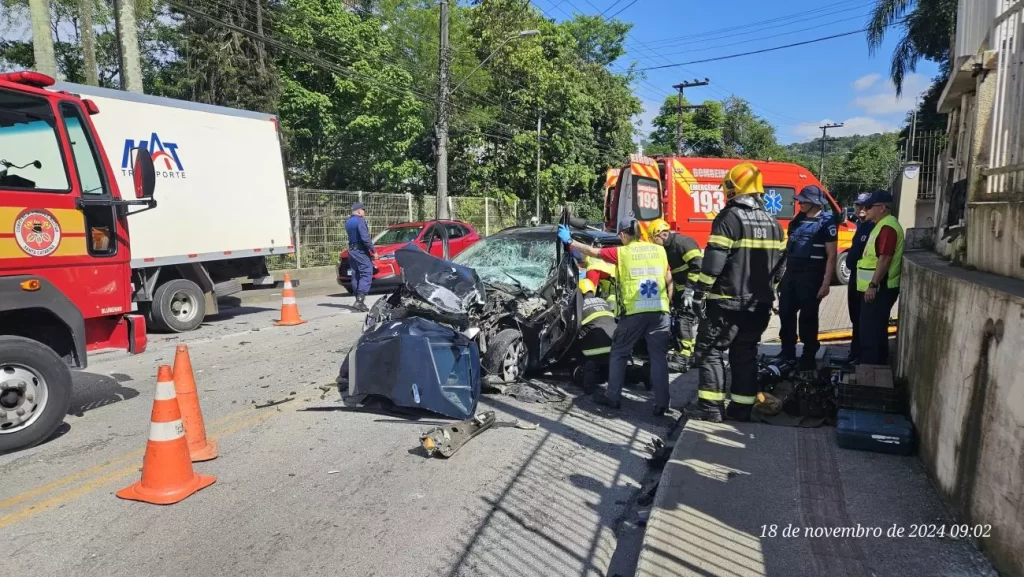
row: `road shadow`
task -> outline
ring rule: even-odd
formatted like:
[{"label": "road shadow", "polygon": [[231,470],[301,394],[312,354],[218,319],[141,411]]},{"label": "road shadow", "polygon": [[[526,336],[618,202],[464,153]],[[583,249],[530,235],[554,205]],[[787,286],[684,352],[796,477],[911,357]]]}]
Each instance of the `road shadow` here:
[{"label": "road shadow", "polygon": [[357,310],[354,306],[332,303],[318,303],[317,306],[322,307],[339,309],[348,312],[352,312],[354,313],[359,312],[363,312]]},{"label": "road shadow", "polygon": [[72,398],[68,414],[78,417],[84,416],[86,412],[134,398],[139,395],[139,390],[121,385],[124,382],[133,382],[133,378],[129,374],[115,373],[109,376],[86,372],[74,372],[73,378]]},{"label": "road shadow", "polygon": [[229,320],[238,317],[262,312],[278,310],[278,308],[261,306],[252,306],[250,305],[244,306],[240,304],[238,306],[228,307],[222,304],[221,307],[216,315],[210,315],[203,324],[208,324],[208,320]]}]

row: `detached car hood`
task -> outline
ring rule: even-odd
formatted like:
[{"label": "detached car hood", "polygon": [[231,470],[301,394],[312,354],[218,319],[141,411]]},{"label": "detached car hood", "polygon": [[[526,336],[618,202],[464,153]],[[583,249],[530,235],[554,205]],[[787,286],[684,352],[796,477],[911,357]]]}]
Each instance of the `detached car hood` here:
[{"label": "detached car hood", "polygon": [[443,311],[456,314],[464,314],[475,304],[482,304],[485,293],[484,286],[475,270],[430,255],[415,245],[404,245],[395,252],[396,259],[403,272],[404,285],[410,291],[416,294],[425,301]]}]

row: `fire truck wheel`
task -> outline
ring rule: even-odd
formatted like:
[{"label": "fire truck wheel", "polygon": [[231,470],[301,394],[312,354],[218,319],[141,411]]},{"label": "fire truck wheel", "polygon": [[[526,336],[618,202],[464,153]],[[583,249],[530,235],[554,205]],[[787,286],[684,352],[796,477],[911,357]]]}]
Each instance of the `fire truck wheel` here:
[{"label": "fire truck wheel", "polygon": [[173,332],[185,332],[193,330],[201,324],[205,316],[205,297],[200,287],[192,281],[181,279],[174,279],[158,287],[154,293],[151,312],[152,322],[155,329]]},{"label": "fire truck wheel", "polygon": [[847,265],[847,258],[848,254],[844,252],[837,256],[835,275],[836,282],[841,285],[846,285],[849,283],[851,276],[851,272]]},{"label": "fire truck wheel", "polygon": [[0,454],[37,445],[50,437],[62,423],[68,411],[71,399],[71,375],[68,366],[52,349],[34,340],[16,336],[0,336]]}]

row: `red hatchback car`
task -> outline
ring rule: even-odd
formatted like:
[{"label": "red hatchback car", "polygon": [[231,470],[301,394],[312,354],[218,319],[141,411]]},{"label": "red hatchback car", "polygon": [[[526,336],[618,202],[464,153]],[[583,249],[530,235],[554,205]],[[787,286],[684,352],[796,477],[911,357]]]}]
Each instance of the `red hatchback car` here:
[{"label": "red hatchback car", "polygon": [[[468,222],[449,220],[397,224],[390,226],[379,233],[373,240],[378,256],[373,260],[373,278],[370,290],[396,286],[402,282],[401,270],[394,256],[395,251],[406,244],[413,243],[436,257],[443,258],[443,249],[440,234],[434,227],[445,226],[449,240],[449,258],[453,257],[482,238]],[[337,269],[337,282],[351,294],[351,271],[348,260],[348,249],[340,252],[340,259]]]}]

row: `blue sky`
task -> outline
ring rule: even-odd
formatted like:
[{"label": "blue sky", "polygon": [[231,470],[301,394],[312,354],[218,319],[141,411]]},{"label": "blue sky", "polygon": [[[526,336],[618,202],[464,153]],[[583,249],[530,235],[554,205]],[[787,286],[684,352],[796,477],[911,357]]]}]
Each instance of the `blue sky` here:
[{"label": "blue sky", "polygon": [[[808,45],[727,60],[647,71],[647,79],[634,85],[637,93],[643,100],[646,111],[639,119],[645,134],[664,97],[675,92],[672,86],[681,82],[709,78],[710,86],[686,89],[687,98],[693,104],[707,99],[719,100],[734,94],[751,102],[756,113],[773,123],[780,143],[805,141],[821,135],[818,126],[826,122],[844,122],[844,128],[830,129],[829,135],[870,134],[899,128],[918,95],[927,89],[938,67],[930,62],[920,62],[917,72],[906,79],[902,98],[898,99],[888,77],[890,55],[900,36],[900,29],[893,28],[874,57],[869,56],[865,34],[861,33]],[[720,0],[716,1],[664,0],[533,0],[533,4],[557,21],[576,13],[613,15],[622,10],[615,18],[634,23],[626,43],[628,54],[612,67],[619,71],[635,60],[640,68],[693,61],[788,44],[865,28],[873,0]]]}]

